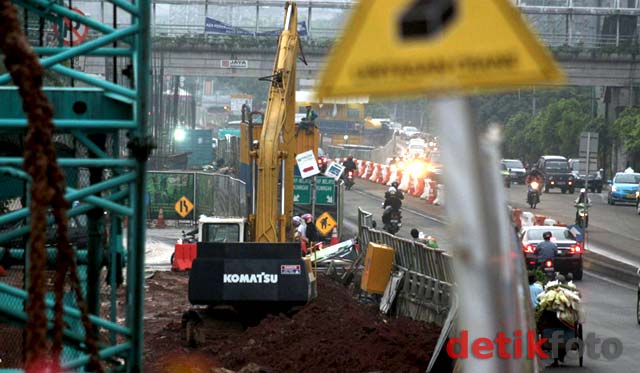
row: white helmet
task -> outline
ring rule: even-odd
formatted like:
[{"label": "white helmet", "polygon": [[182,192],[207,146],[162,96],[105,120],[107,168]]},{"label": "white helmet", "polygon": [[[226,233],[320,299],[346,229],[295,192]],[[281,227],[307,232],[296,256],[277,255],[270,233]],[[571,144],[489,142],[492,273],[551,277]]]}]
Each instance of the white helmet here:
[{"label": "white helmet", "polygon": [[586,192],[586,188],[582,188],[580,191],[580,193],[585,193]]},{"label": "white helmet", "polygon": [[390,193],[396,193],[396,191],[397,191],[395,187],[390,187],[388,191]]}]

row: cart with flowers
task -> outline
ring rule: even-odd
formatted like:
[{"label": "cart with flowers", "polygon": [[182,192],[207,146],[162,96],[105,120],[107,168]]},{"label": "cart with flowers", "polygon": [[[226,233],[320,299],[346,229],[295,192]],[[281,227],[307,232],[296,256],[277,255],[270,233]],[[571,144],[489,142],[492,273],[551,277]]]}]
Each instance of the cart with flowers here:
[{"label": "cart with flowers", "polygon": [[[583,366],[584,345],[583,340],[583,327],[584,317],[581,308],[581,299],[580,294],[573,282],[565,283],[558,281],[550,281],[545,285],[544,290],[538,297],[539,303],[536,309],[536,323],[539,336],[547,339],[542,348],[547,352],[551,352],[554,360],[553,366],[556,366],[563,361],[568,351],[577,350],[579,358],[579,367]],[[557,338],[559,332],[562,338]],[[552,342],[556,343],[555,350]]]}]

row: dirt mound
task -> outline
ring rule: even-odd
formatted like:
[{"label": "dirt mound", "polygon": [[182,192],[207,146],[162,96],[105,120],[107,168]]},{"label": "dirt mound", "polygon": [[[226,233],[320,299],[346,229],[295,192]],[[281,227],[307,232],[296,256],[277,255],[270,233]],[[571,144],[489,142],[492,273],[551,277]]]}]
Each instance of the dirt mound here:
[{"label": "dirt mound", "polygon": [[[178,361],[188,358],[191,372],[210,371],[212,366],[238,370],[252,363],[269,372],[369,372],[375,371],[396,372],[418,372],[426,369],[440,331],[438,326],[403,318],[397,319],[387,319],[379,316],[376,307],[363,305],[353,298],[347,289],[329,279],[321,277],[318,284],[319,297],[292,317],[283,315],[266,317],[258,326],[249,328],[243,332],[230,334],[225,339],[214,341],[199,348],[187,348],[180,330],[180,314],[175,312],[173,320],[160,321],[171,313],[148,304],[146,309],[157,315],[145,321],[145,359],[148,371],[166,371]],[[164,299],[159,303],[167,304],[167,297],[149,294],[156,290],[170,291],[172,297],[179,295],[182,281],[175,278],[176,274],[159,274],[149,282],[168,281],[173,286],[160,286],[149,284],[148,298]],[[171,303],[171,310],[176,310],[178,299]],[[180,298],[186,298],[186,285]],[[188,309],[188,303],[184,303],[184,310]]]}]

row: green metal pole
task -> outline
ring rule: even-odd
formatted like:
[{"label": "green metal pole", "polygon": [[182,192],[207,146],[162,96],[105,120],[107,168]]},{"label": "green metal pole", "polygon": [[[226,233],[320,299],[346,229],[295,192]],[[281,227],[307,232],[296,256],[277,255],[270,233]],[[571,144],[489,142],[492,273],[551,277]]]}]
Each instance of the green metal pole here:
[{"label": "green metal pole", "polygon": [[134,240],[133,245],[128,246],[130,255],[134,258],[132,265],[133,269],[132,289],[130,293],[133,298],[131,319],[132,343],[128,368],[128,372],[139,372],[144,371],[142,363],[143,349],[144,264],[145,242],[145,223],[146,217],[145,208],[146,164],[151,148],[150,139],[147,135],[147,127],[150,107],[149,102],[151,42],[150,35],[150,0],[140,0],[138,4],[139,10],[139,16],[137,20],[140,32],[134,43],[134,71],[136,76],[137,104],[135,110],[135,119],[139,125],[138,129],[134,132],[134,141],[131,145],[133,155],[137,160],[135,185],[133,189],[133,201],[134,216],[130,225],[134,233]]},{"label": "green metal pole", "polygon": [[[104,254],[103,242],[102,238],[104,233],[104,210],[96,206],[87,213],[88,229],[88,257],[87,280],[87,304],[89,312],[96,315],[100,315],[100,271],[102,266]],[[106,141],[106,135],[97,133],[89,135],[88,143],[95,144],[97,148],[94,152],[104,154],[104,150]],[[90,185],[99,183],[102,180],[103,168],[91,168],[89,171]],[[96,193],[96,197],[100,197],[100,193]],[[93,154],[92,157],[97,157]]]}]

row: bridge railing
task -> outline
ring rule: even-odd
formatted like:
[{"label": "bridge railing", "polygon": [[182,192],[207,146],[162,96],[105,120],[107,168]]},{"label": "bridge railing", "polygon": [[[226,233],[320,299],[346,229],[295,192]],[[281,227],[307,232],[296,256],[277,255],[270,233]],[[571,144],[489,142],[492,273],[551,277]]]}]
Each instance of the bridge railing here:
[{"label": "bridge railing", "polygon": [[443,324],[450,310],[455,288],[452,269],[452,259],[445,251],[430,248],[423,244],[418,242],[401,238],[373,228],[373,218],[372,214],[359,209],[358,219],[359,229],[359,242],[365,250],[370,242],[386,245],[395,249],[394,270],[401,275],[401,284],[398,291],[396,313],[400,316],[406,316],[418,320],[435,323],[439,325]]}]

